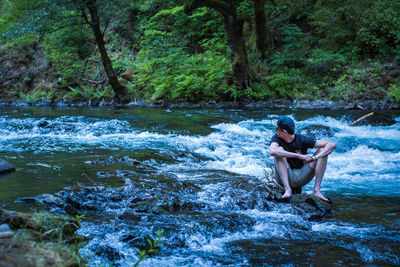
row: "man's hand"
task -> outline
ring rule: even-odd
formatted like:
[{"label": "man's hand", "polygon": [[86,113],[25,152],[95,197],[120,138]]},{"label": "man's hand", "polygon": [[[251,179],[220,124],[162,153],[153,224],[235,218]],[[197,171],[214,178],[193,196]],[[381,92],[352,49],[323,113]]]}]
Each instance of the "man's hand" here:
[{"label": "man's hand", "polygon": [[299,159],[303,160],[304,164],[307,164],[312,162],[316,160],[316,158],[314,155],[302,154],[298,154],[300,155],[299,158]]}]

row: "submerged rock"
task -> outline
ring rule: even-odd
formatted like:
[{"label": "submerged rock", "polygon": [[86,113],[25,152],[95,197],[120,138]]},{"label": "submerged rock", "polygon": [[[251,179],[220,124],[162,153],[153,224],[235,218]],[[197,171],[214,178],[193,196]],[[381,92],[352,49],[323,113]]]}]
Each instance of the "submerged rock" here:
[{"label": "submerged rock", "polygon": [[301,134],[308,135],[313,135],[319,138],[326,137],[332,137],[339,131],[336,129],[321,125],[310,125],[301,129]]},{"label": "submerged rock", "polygon": [[321,200],[313,195],[306,194],[295,194],[290,198],[289,203],[293,205],[301,208],[303,214],[306,215],[309,221],[320,221],[323,219],[328,218],[332,215],[331,208],[333,203],[328,203]]},{"label": "submerged rock", "polygon": [[115,261],[120,259],[124,256],[120,254],[117,249],[111,247],[107,245],[100,245],[96,244],[92,249],[94,252],[95,250],[96,255],[101,256],[108,259],[110,261]]},{"label": "submerged rock", "polygon": [[10,163],[9,163],[6,161],[2,159],[0,159],[0,174],[11,172],[15,171],[14,165],[13,167]]},{"label": "submerged rock", "polygon": [[33,197],[24,197],[20,198],[18,198],[18,199],[14,201],[17,203],[35,203],[36,199]]}]

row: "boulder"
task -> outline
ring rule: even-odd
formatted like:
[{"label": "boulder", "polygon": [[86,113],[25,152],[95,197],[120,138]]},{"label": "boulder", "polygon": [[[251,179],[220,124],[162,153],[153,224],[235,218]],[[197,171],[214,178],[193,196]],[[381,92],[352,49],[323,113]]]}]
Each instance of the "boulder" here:
[{"label": "boulder", "polygon": [[9,163],[6,161],[2,159],[0,159],[0,174],[11,172],[15,171],[14,165],[13,167],[10,163]]}]

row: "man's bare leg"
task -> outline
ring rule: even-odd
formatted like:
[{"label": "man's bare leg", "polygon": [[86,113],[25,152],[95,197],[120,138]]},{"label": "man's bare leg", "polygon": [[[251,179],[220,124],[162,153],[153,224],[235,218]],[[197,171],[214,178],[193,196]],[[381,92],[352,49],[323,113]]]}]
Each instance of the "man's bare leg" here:
[{"label": "man's bare leg", "polygon": [[284,157],[274,157],[275,166],[280,178],[285,190],[285,192],[283,196],[282,194],[282,199],[289,199],[292,195],[292,190],[289,184],[287,159]]},{"label": "man's bare leg", "polygon": [[322,194],[320,191],[320,187],[324,173],[326,169],[327,164],[327,160],[328,156],[326,156],[318,159],[315,164],[312,164],[311,167],[315,166],[315,183],[313,191],[313,194],[317,197],[324,201],[329,202],[329,199],[322,195]]}]

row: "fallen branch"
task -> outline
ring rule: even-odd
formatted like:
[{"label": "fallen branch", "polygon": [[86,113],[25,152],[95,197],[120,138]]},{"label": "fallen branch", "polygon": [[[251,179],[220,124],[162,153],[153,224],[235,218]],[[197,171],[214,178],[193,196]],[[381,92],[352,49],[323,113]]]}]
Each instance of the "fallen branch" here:
[{"label": "fallen branch", "polygon": [[86,173],[82,173],[82,175],[89,179],[94,185],[98,184],[90,178]]},{"label": "fallen branch", "polygon": [[107,78],[102,79],[104,80],[98,81],[90,80],[85,78],[81,78],[81,80],[89,83],[100,85],[100,84],[104,84],[106,82]]},{"label": "fallen branch", "polygon": [[71,90],[71,91],[79,94],[83,96],[84,94],[81,92],[77,90],[70,86],[67,86],[67,88]]},{"label": "fallen branch", "polygon": [[351,126],[355,125],[355,124],[364,119],[370,116],[374,115],[374,112],[372,112],[370,113],[365,115],[358,119],[349,125]]}]

